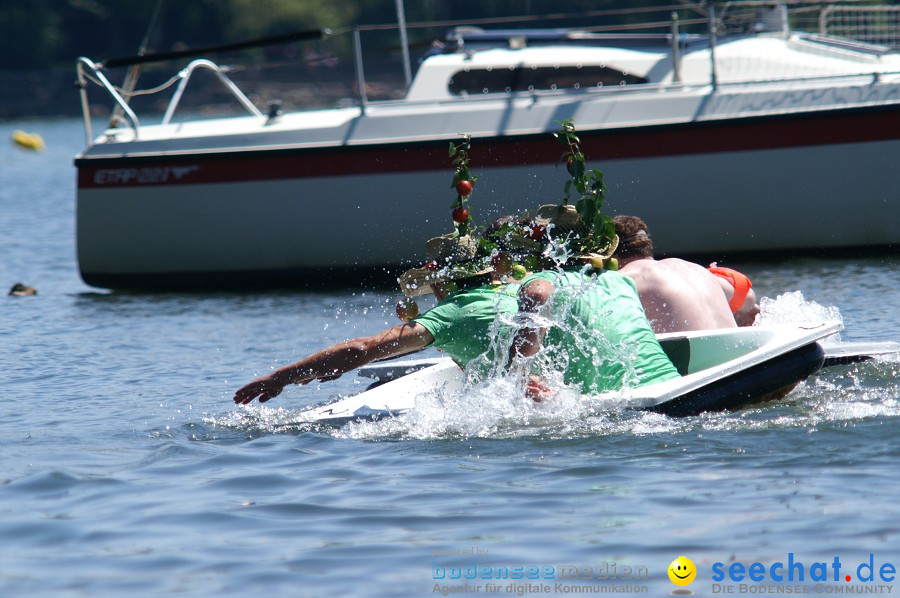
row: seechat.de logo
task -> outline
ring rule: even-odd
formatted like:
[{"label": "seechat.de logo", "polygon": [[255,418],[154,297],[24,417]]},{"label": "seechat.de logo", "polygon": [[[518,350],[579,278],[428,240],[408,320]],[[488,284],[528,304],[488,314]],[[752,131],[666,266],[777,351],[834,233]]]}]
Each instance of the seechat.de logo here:
[{"label": "seechat.de logo", "polygon": [[873,553],[869,554],[867,559],[858,563],[852,562],[848,565],[837,556],[830,560],[808,562],[795,557],[795,553],[788,553],[786,561],[778,561],[767,564],[756,562],[747,564],[737,561],[727,564],[720,562],[713,563],[711,581],[718,582],[722,581],[766,583],[823,582],[838,582],[886,583],[893,582],[896,576],[896,568],[892,562],[879,562]]}]

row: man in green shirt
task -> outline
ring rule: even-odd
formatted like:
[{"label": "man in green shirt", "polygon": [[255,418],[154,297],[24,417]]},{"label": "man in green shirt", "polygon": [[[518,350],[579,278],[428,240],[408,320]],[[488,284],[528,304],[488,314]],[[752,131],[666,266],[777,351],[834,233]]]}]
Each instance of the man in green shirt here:
[{"label": "man in green shirt", "polygon": [[500,284],[495,280],[493,269],[477,256],[476,242],[469,235],[457,236],[450,235],[430,240],[425,247],[429,262],[425,267],[407,271],[400,279],[401,288],[406,296],[411,297],[432,292],[439,302],[437,306],[410,321],[373,335],[344,341],[317,352],[293,364],[283,367],[244,386],[234,396],[235,403],[248,404],[257,398],[261,403],[274,398],[289,384],[307,384],[314,380],[331,380],[371,362],[417,351],[432,345],[445,352],[462,368],[479,355],[489,354],[499,325],[498,314],[512,315],[517,311],[516,284]]},{"label": "man in green shirt", "polygon": [[[519,293],[519,310],[523,315],[544,316],[530,326],[523,326],[516,334],[510,352],[511,362],[524,357],[536,359],[539,369],[562,371],[564,383],[578,386],[582,393],[596,393],[660,382],[680,376],[658,342],[642,307],[633,280],[601,266],[615,248],[618,239],[613,240],[604,254],[577,255],[573,250],[575,238],[583,246],[590,233],[573,206],[561,206],[541,206],[537,211],[536,224],[551,230],[542,243],[541,255],[562,256],[555,265],[523,279]],[[526,385],[526,393],[538,402],[554,394],[542,376],[531,376]],[[588,274],[590,263],[594,264],[594,274]]]},{"label": "man in green shirt", "polygon": [[[658,342],[641,306],[634,283],[625,276],[605,269],[591,276],[579,271],[550,271],[534,273],[523,281],[520,293],[520,308],[527,313],[549,312],[549,327],[526,329],[517,337],[518,344],[513,350],[518,356],[533,356],[541,352],[540,361],[563,372],[563,380],[568,384],[578,386],[582,393],[598,393],[659,382],[679,377],[678,372]],[[529,394],[541,396],[536,386]]]},{"label": "man in green shirt", "polygon": [[411,323],[425,328],[432,337],[432,344],[450,357],[459,365],[464,368],[474,359],[484,355],[493,363],[493,340],[503,336],[500,329],[504,326],[499,316],[512,316],[517,310],[517,298],[518,284],[496,283],[457,291],[451,294],[432,309],[413,319]]}]

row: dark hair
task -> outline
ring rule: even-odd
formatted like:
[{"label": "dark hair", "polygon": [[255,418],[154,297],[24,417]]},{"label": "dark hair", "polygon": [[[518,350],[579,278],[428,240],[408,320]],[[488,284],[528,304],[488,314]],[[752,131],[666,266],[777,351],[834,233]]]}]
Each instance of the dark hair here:
[{"label": "dark hair", "polygon": [[613,217],[613,222],[619,239],[619,243],[614,256],[618,258],[638,257],[645,258],[652,258],[654,254],[653,249],[653,243],[650,237],[649,230],[645,222],[636,216],[618,215]]}]

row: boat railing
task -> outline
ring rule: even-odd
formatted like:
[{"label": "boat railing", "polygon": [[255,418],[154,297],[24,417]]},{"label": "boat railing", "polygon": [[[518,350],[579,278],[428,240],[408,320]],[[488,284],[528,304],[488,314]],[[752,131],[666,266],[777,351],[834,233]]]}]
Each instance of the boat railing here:
[{"label": "boat railing", "polygon": [[819,17],[819,32],[824,35],[829,35],[852,39],[872,44],[877,44],[900,50],[900,6],[850,6],[842,4],[829,6],[823,9]]},{"label": "boat railing", "polygon": [[206,59],[198,59],[189,63],[177,76],[180,82],[168,106],[161,123],[165,125],[169,123],[180,102],[182,96],[192,74],[197,69],[204,68],[212,71],[219,80],[252,116],[263,117],[262,113],[224,72],[222,67]]},{"label": "boat railing", "polygon": [[[731,72],[721,73],[729,61],[718,61],[716,55],[716,40],[726,36],[762,34],[789,37],[792,30],[811,31],[826,37],[836,30],[839,15],[802,1],[762,2],[758,0],[733,0],[717,6],[713,2],[687,3],[678,6],[642,8],[642,12],[668,10],[669,20],[660,19],[638,24],[609,24],[579,27],[577,31],[614,34],[626,31],[665,30],[655,36],[671,38],[672,78],[666,82],[633,83],[626,85],[584,86],[580,89],[538,89],[506,92],[502,99],[532,98],[536,102],[545,97],[588,93],[615,94],[638,92],[676,92],[687,89],[710,88],[713,93],[721,86],[786,83],[804,81],[846,80],[868,75],[874,84],[881,76],[897,74],[863,69],[857,73],[823,75],[800,70],[756,72],[736,79],[733,73],[743,65],[731,66]],[[472,94],[449,98],[393,99],[370,100],[363,65],[362,33],[408,28],[412,31],[436,27],[459,26],[460,22],[405,23],[402,18],[402,0],[398,0],[398,24],[361,26],[337,30],[312,30],[209,48],[144,55],[95,63],[84,57],[78,59],[77,70],[87,143],[92,144],[91,113],[87,90],[88,81],[98,84],[113,99],[116,108],[109,126],[115,128],[121,115],[133,132],[135,139],[139,138],[141,124],[130,104],[131,97],[159,92],[177,83],[177,88],[168,103],[162,121],[163,126],[171,122],[193,73],[199,69],[210,70],[248,113],[255,117],[266,117],[227,75],[235,69],[219,65],[205,58],[195,59],[168,81],[150,90],[135,91],[126,83],[120,88],[113,85],[103,72],[110,68],[202,55],[214,51],[304,40],[323,40],[344,35],[351,36],[356,101],[363,115],[372,106],[431,104],[498,100],[498,93]],[[689,50],[686,40],[691,39],[697,44],[700,37],[707,37],[709,46],[709,79],[705,82],[696,80],[680,81],[681,50]],[[852,52],[863,61],[869,53],[876,61],[879,50],[874,46],[865,49],[867,40],[837,44],[834,38],[814,39],[810,36],[798,42],[820,45],[822,50],[835,53]],[[859,7],[850,13],[858,21],[866,9],[875,20],[894,19],[900,14],[900,7]],[[465,51],[465,28],[457,29],[456,50],[448,46],[444,51]],[[478,20],[462,23],[471,31],[483,31],[480,27],[489,23]],[[408,91],[411,80],[407,55],[404,62],[405,82]],[[505,20],[499,23],[516,24],[531,16]],[[618,11],[593,11],[603,19]],[[407,44],[404,30],[400,32],[403,45]],[[279,112],[270,107],[269,119]],[[684,13],[689,5],[692,12],[686,19]],[[694,31],[687,34],[681,27]]]},{"label": "boat railing", "polygon": [[[85,57],[80,57],[77,62],[77,75],[86,135],[88,145],[92,140],[89,100],[86,87],[89,79],[105,89],[123,113],[133,131],[135,140],[139,138],[140,121],[126,99],[138,92],[128,92],[111,84],[102,71],[102,66]],[[161,123],[163,126],[169,124],[174,113],[179,105],[185,89],[193,73],[198,69],[206,69],[212,71],[218,79],[239,103],[253,116],[261,117],[265,116],[227,75],[224,68],[207,59],[196,59],[191,62],[175,76],[161,86],[140,93],[154,93],[169,87],[178,81],[178,85],[167,107]]]},{"label": "boat railing", "polygon": [[[505,92],[502,96],[498,94],[470,95],[463,97],[412,100],[404,99],[388,99],[368,103],[367,107],[386,108],[420,106],[448,106],[460,103],[471,104],[525,100],[536,104],[546,100],[558,98],[562,95],[570,96],[583,95],[625,95],[643,93],[679,93],[695,91],[710,93],[712,89],[710,81],[705,82],[680,82],[646,83],[622,85],[609,85],[601,87],[583,87],[579,89],[519,91]],[[763,89],[772,86],[797,84],[845,82],[861,86],[877,84],[887,77],[900,77],[900,71],[883,71],[871,72],[867,71],[856,73],[785,77],[766,79],[737,80],[719,81],[717,85],[720,90],[747,87]]]},{"label": "boat railing", "polygon": [[91,114],[87,86],[88,76],[85,72],[85,68],[89,69],[94,81],[106,89],[109,94],[125,115],[137,139],[140,125],[139,119],[117,89],[110,82],[96,63],[85,57],[79,57],[76,64],[77,80],[81,102],[87,143],[89,146],[93,139],[91,128]]}]

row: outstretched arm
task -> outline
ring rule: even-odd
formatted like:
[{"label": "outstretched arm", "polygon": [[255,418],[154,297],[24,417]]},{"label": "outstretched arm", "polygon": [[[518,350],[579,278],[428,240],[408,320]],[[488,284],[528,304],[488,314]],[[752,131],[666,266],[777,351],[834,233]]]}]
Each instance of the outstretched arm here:
[{"label": "outstretched arm", "polygon": [[244,386],[236,392],[233,401],[238,404],[249,404],[257,397],[261,403],[277,396],[287,384],[307,384],[316,379],[324,381],[336,379],[345,373],[378,359],[382,359],[404,354],[425,348],[433,342],[433,337],[423,325],[412,322],[396,326],[376,335],[358,338],[339,343],[315,353],[296,363],[283,367]]}]

